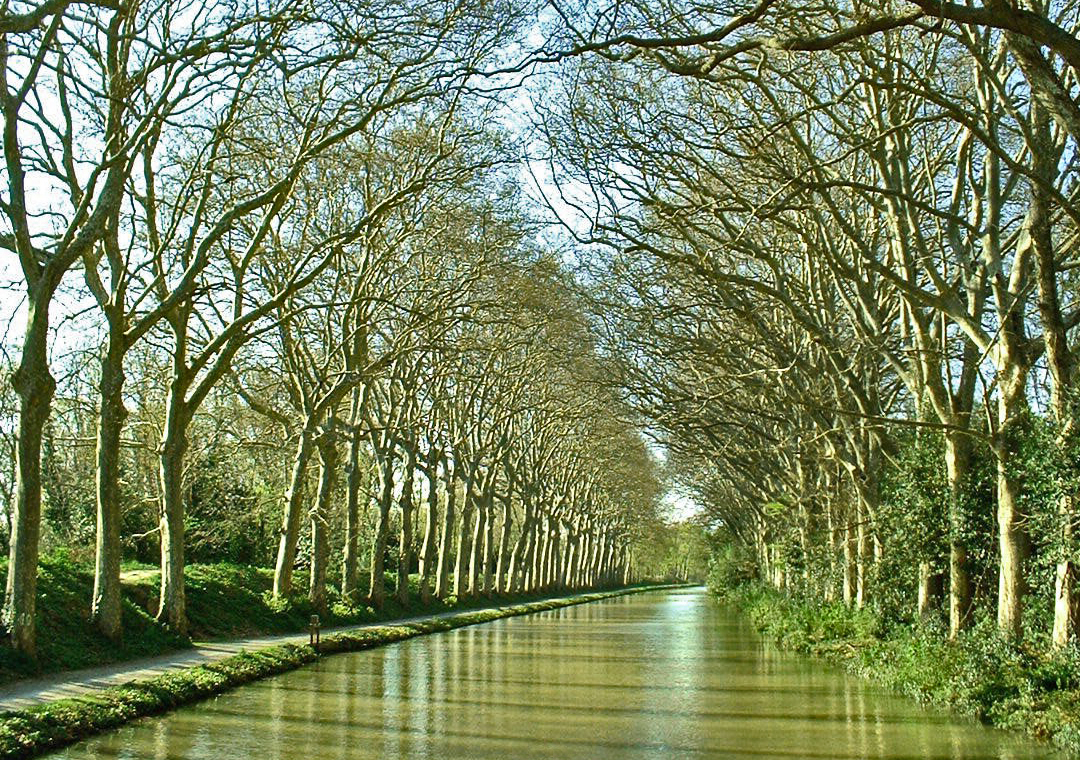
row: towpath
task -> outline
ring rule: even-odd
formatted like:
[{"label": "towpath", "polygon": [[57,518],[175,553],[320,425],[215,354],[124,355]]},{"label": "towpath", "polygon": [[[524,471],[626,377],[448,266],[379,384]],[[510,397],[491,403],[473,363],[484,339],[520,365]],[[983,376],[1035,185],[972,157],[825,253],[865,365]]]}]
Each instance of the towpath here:
[{"label": "towpath", "polygon": [[[82,696],[98,690],[136,680],[144,680],[170,671],[214,662],[236,654],[243,650],[251,651],[283,644],[307,644],[309,639],[308,632],[294,634],[274,635],[229,640],[196,642],[192,647],[154,656],[119,662],[78,670],[62,671],[0,685],[0,712],[19,709],[58,699]],[[349,631],[434,619],[460,614],[463,610],[459,609],[440,613],[387,620],[372,623],[322,628],[322,636]]]}]

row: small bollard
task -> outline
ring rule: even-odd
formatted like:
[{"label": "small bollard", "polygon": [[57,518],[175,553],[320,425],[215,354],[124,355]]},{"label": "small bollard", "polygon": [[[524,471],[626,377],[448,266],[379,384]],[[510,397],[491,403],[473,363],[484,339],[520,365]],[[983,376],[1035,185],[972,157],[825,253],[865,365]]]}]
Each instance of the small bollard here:
[{"label": "small bollard", "polygon": [[311,615],[310,619],[309,636],[309,644],[317,651],[319,646],[320,634],[320,621],[318,615]]}]

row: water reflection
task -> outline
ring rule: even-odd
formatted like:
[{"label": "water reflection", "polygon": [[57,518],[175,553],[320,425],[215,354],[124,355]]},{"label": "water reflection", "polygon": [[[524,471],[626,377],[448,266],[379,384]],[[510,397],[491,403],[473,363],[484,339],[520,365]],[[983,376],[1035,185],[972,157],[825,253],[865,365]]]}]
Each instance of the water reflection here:
[{"label": "water reflection", "polygon": [[244,687],[214,700],[136,724],[68,749],[56,757],[174,760],[284,760],[297,757],[334,759],[387,758],[614,758],[640,760],[679,758],[802,758],[915,760],[1021,760],[1050,757],[1047,747],[933,712],[815,662],[778,651],[758,638],[744,620],[716,606],[699,590],[636,595],[468,628],[355,654],[330,658],[314,666]]}]

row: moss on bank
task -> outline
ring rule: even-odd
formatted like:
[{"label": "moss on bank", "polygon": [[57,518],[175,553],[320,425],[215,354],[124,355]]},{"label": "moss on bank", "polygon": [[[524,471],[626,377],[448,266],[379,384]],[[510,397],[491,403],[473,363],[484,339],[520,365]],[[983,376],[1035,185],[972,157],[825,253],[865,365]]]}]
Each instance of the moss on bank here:
[{"label": "moss on bank", "polygon": [[722,598],[745,612],[764,635],[786,649],[827,658],[850,671],[929,704],[943,706],[1001,728],[1024,731],[1080,757],[1080,650],[1075,645],[1053,653],[1027,645],[1010,642],[1000,637],[993,620],[985,617],[951,643],[935,625],[889,624],[870,609],[853,610],[840,603],[826,604],[812,603],[780,594],[760,585],[747,585],[722,593]]},{"label": "moss on bank", "polygon": [[357,651],[396,642],[426,634],[449,630],[502,618],[570,606],[637,592],[677,587],[672,585],[642,585],[628,588],[465,611],[440,618],[396,625],[385,625],[324,637],[318,652],[308,646],[275,646],[235,655],[213,663],[170,672],[153,678],[109,688],[83,697],[60,700],[21,710],[0,714],[0,758],[32,757],[116,727],[136,718],[156,714],[221,693],[237,686],[294,669],[313,661],[321,655]]}]

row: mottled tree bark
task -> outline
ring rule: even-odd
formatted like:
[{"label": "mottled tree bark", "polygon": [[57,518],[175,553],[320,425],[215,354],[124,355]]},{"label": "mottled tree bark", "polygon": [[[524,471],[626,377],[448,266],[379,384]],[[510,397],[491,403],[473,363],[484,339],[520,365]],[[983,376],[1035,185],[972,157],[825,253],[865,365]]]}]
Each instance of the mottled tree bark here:
[{"label": "mottled tree bark", "polygon": [[[1061,307],[1052,229],[1053,199],[1047,188],[1052,187],[1057,176],[1061,149],[1054,143],[1045,104],[1032,109],[1032,154],[1037,181],[1032,183],[1032,196],[1028,219],[1031,243],[1034,254],[1038,288],[1038,307],[1043,331],[1046,358],[1051,377],[1051,406],[1057,430],[1058,469],[1056,479],[1059,490],[1057,509],[1060,549],[1055,575],[1054,616],[1051,641],[1054,648],[1062,648],[1075,638],[1078,632],[1077,564],[1075,554],[1076,511],[1080,465],[1076,460],[1076,446],[1078,406],[1075,382],[1075,359],[1068,342],[1068,330]],[[1022,46],[1021,63],[1026,73],[1040,57],[1032,46]]]},{"label": "mottled tree bark", "polygon": [[420,579],[420,594],[421,602],[426,605],[430,602],[437,574],[438,492],[438,470],[439,452],[433,447],[429,451],[427,462],[427,507],[424,536],[419,559]]},{"label": "mottled tree bark", "polygon": [[484,495],[485,509],[484,544],[482,570],[483,568],[482,589],[484,594],[490,596],[494,591],[494,562],[496,549],[494,528],[496,520],[493,495],[489,489]]},{"label": "mottled tree bark", "polygon": [[16,499],[12,519],[12,532],[9,545],[9,562],[2,618],[3,625],[14,649],[30,658],[36,658],[36,587],[41,515],[41,449],[43,428],[48,418],[56,384],[49,370],[47,358],[48,312],[48,298],[37,298],[32,295],[28,306],[27,325],[20,364],[11,378],[13,387],[19,399],[19,417],[16,451]]},{"label": "mottled tree bark", "polygon": [[312,555],[309,584],[309,600],[314,608],[325,615],[327,607],[326,580],[329,551],[328,524],[334,490],[336,486],[337,464],[337,453],[336,442],[333,436],[324,432],[319,437],[317,443],[320,465],[320,475],[316,506],[311,515]]},{"label": "mottled tree bark", "polygon": [[506,594],[510,587],[509,575],[510,551],[510,539],[512,523],[512,497],[509,489],[502,501],[502,510],[498,544],[494,586],[493,591],[500,594]]},{"label": "mottled tree bark", "polygon": [[91,617],[102,634],[114,641],[121,640],[121,591],[120,576],[121,554],[120,536],[121,514],[120,475],[120,449],[123,426],[127,414],[122,395],[125,377],[123,368],[124,348],[119,331],[110,321],[109,340],[101,359],[100,402],[97,437],[96,465],[97,518],[94,586],[91,607]]},{"label": "mottled tree bark", "polygon": [[474,510],[473,523],[469,531],[468,578],[467,586],[469,595],[474,597],[480,595],[484,591],[481,587],[484,538],[484,528],[486,520],[486,507],[484,503],[482,493],[483,486],[481,483],[481,490],[474,493],[472,498]]},{"label": "mottled tree bark", "polygon": [[856,533],[854,523],[849,512],[845,519],[844,536],[844,569],[842,589],[843,602],[850,607],[855,602],[856,575]]},{"label": "mottled tree bark", "polygon": [[276,559],[273,591],[274,599],[288,596],[292,589],[292,582],[303,511],[302,507],[304,487],[308,465],[312,451],[312,433],[306,428],[300,432],[294,455],[289,484],[285,498],[284,509],[279,537],[279,546]]},{"label": "mottled tree bark", "polygon": [[414,503],[414,481],[416,466],[416,460],[415,445],[410,445],[407,455],[400,506],[402,514],[401,521],[401,531],[399,543],[399,558],[396,595],[398,601],[403,607],[407,607],[409,603],[409,572],[412,562],[412,543]]},{"label": "mottled tree bark", "polygon": [[536,575],[535,571],[536,565],[537,546],[539,530],[539,519],[534,517],[527,530],[522,572],[522,591],[529,592],[534,591],[536,586]]},{"label": "mottled tree bark", "polygon": [[184,578],[184,519],[183,466],[188,446],[187,427],[189,420],[183,397],[186,390],[178,375],[174,375],[166,410],[165,427],[160,457],[160,473],[162,502],[160,524],[161,579],[159,609],[156,617],[179,635],[186,635],[187,629]]},{"label": "mottled tree bark", "polygon": [[526,575],[527,561],[527,546],[531,529],[532,516],[530,505],[527,498],[523,498],[523,518],[519,535],[514,544],[509,560],[509,577],[507,583],[507,590],[512,593],[520,593],[523,589]]},{"label": "mottled tree bark", "polygon": [[455,521],[456,501],[456,490],[452,466],[447,462],[444,475],[446,503],[442,524],[437,562],[436,585],[436,598],[445,599],[450,593],[449,569],[453,552],[453,541]]},{"label": "mottled tree bark", "polygon": [[948,515],[949,523],[949,637],[954,640],[970,623],[973,606],[973,600],[968,565],[968,550],[965,535],[967,523],[965,505],[970,484],[971,452],[971,439],[966,433],[950,430],[945,436],[946,458],[946,470],[949,493]]},{"label": "mottled tree bark", "polygon": [[999,374],[999,429],[994,445],[997,464],[997,516],[999,539],[999,576],[997,620],[999,629],[1008,636],[1019,637],[1022,630],[1022,601],[1026,588],[1022,565],[1030,552],[1030,544],[1020,507],[1021,484],[1019,473],[1015,472],[1013,462],[1018,452],[1019,442],[1015,434],[1015,428],[1026,408],[1027,402],[1024,396],[1026,373],[1014,365]]},{"label": "mottled tree bark", "polygon": [[376,452],[379,463],[382,483],[377,502],[377,520],[373,542],[370,569],[368,604],[379,610],[383,605],[386,593],[384,572],[386,550],[388,545],[390,514],[393,498],[394,476],[393,471],[395,456],[392,446],[388,444],[384,450]]},{"label": "mottled tree bark", "polygon": [[473,482],[471,474],[466,479],[462,503],[461,516],[458,527],[457,553],[454,572],[454,595],[459,599],[466,598],[468,594],[468,570],[472,547],[471,538],[472,534],[473,508]]},{"label": "mottled tree bark", "polygon": [[360,453],[361,442],[359,436],[354,434],[350,437],[349,446],[346,491],[346,501],[342,566],[342,598],[349,604],[355,604],[359,599],[359,541],[361,485],[363,481],[363,474],[361,470]]}]

